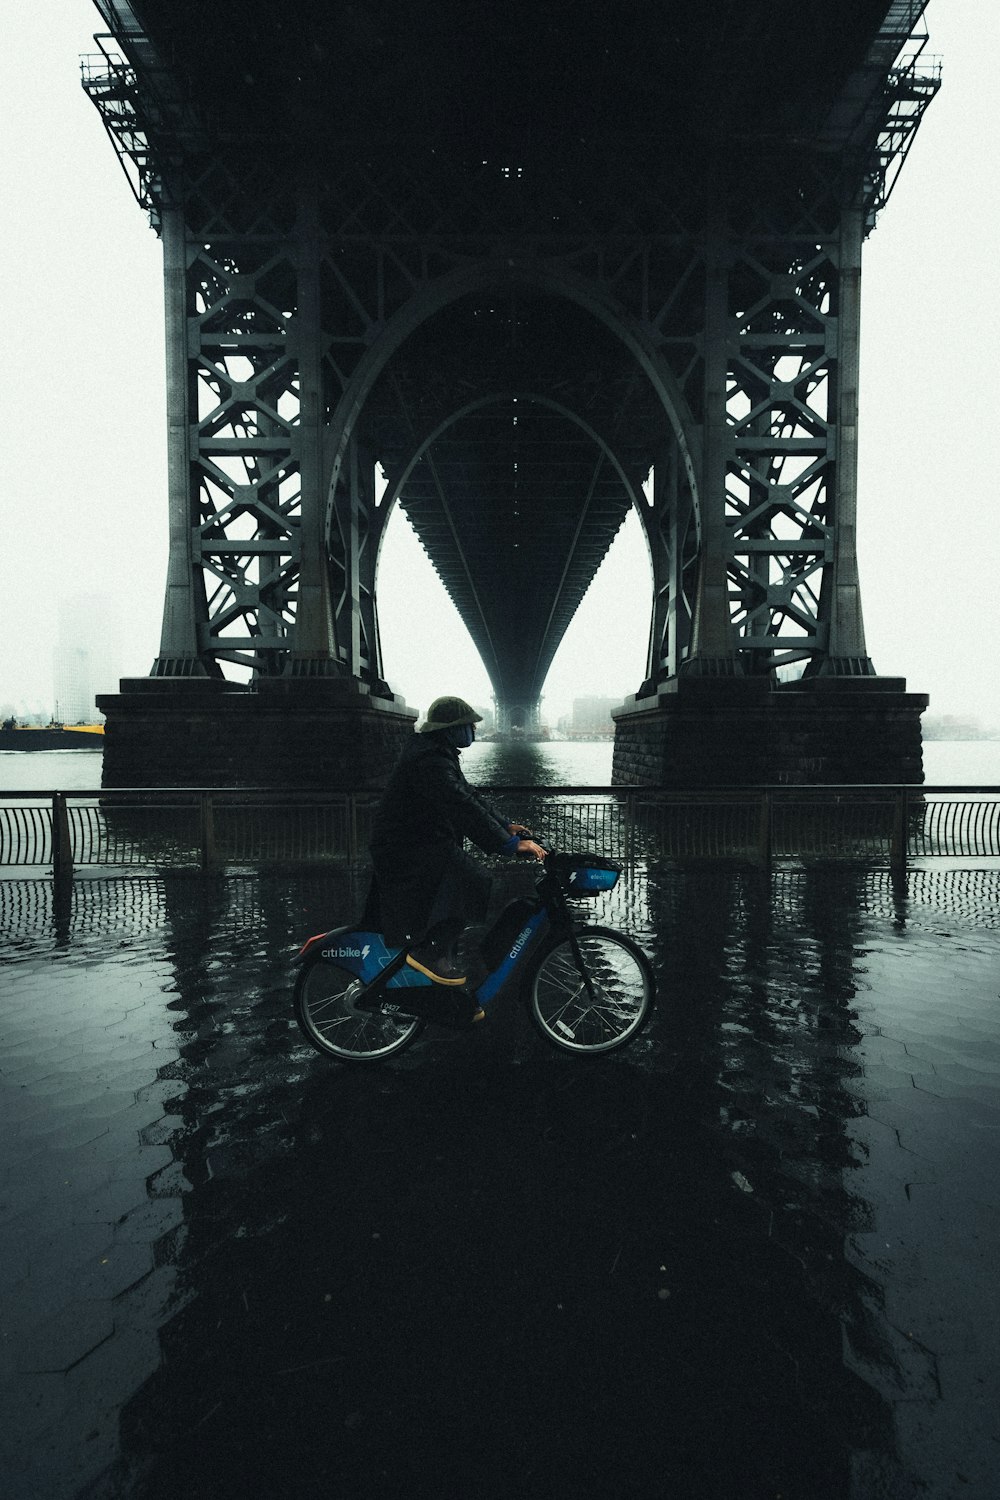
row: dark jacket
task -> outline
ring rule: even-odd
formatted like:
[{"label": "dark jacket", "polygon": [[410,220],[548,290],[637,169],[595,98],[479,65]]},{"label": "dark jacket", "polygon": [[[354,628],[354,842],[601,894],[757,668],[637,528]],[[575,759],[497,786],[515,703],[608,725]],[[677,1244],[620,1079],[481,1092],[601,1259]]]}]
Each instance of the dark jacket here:
[{"label": "dark jacket", "polygon": [[377,889],[380,926],[390,944],[420,938],[431,922],[454,916],[466,921],[481,920],[490,883],[481,868],[461,848],[466,838],[490,855],[500,853],[509,845],[511,834],[502,818],[466,779],[459,764],[459,752],[441,733],[415,734],[398,761],[376,811],[370,845]]}]

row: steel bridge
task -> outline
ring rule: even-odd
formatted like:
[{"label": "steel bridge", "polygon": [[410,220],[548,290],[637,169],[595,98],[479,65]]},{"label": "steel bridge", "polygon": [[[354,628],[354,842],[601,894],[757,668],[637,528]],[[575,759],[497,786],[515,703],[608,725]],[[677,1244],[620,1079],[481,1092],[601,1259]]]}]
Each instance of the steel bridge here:
[{"label": "steel bridge", "polygon": [[871,677],[854,556],[860,253],[939,82],[916,0],[639,0],[628,7],[510,1],[501,6],[288,0],[279,8],[252,0],[96,0],[107,29],[83,79],[165,249],[171,537],[163,636],[152,678],[347,678],[375,698],[391,699],[379,643],[376,592],[379,549],[394,505],[402,506],[482,654],[502,722],[533,723],[546,674],[569,622],[630,508],[639,514],[650,553],[651,625],[643,699],[680,677]]}]

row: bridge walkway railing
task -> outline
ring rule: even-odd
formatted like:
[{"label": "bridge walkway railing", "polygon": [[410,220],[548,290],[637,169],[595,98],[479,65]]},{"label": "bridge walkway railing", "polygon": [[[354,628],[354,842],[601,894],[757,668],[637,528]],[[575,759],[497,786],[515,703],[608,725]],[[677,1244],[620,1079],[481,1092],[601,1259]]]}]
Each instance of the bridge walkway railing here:
[{"label": "bridge walkway railing", "polygon": [[[931,859],[1000,860],[1000,786],[785,785],[703,789],[573,786],[483,788],[493,801],[561,847],[594,849],[625,860],[715,860],[764,865],[779,861],[866,861],[904,870],[910,861]],[[160,788],[119,790],[0,792],[0,872],[44,868],[59,876],[115,870],[150,870],[364,863],[377,794],[268,789]]]}]

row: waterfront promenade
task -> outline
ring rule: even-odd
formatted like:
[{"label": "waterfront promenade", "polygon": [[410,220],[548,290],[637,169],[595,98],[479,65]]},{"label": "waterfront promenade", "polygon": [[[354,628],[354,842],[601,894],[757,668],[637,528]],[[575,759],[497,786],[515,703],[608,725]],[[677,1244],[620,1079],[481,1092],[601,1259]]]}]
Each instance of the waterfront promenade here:
[{"label": "waterfront promenade", "polygon": [[312,1054],[291,1021],[289,958],[298,942],[347,913],[357,894],[338,876],[252,875],[0,880],[3,945],[0,1261],[3,1288],[1,1492],[7,1500],[232,1500],[246,1496],[593,1496],[600,1500],[917,1500],[994,1500],[1000,1453],[997,1278],[1000,1123],[1000,871],[912,868],[903,892],[882,869],[637,869],[605,913],[643,942],[655,964],[662,1000],[653,1026],[627,1054],[592,1065],[549,1052],[513,1005],[470,1034],[428,1038],[392,1067],[349,1071]]}]

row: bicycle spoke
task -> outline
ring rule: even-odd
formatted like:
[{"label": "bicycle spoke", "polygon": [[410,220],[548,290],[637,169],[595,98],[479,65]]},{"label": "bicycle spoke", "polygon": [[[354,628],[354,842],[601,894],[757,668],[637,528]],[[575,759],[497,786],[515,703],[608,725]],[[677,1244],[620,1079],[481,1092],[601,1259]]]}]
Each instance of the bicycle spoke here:
[{"label": "bicycle spoke", "polygon": [[348,996],[359,988],[353,977],[333,965],[317,963],[301,975],[296,992],[296,1014],[307,1037],[318,1049],[350,1061],[375,1061],[391,1055],[407,1044],[422,1027],[414,1017],[395,1017],[374,1012],[369,1015],[355,1013],[348,1003]]},{"label": "bicycle spoke", "polygon": [[[317,1018],[327,1011],[336,1011],[342,1005],[343,997],[338,994],[316,1002],[311,1005],[310,1012],[313,1017]],[[344,1021],[347,1017],[343,1015],[334,1015],[334,1020],[331,1024]]]},{"label": "bicycle spoke", "polygon": [[651,984],[640,956],[623,938],[602,929],[583,930],[577,936],[577,952],[568,940],[554,947],[543,960],[533,983],[532,1010],[536,1022],[549,1039],[570,1051],[593,1052],[610,1050],[628,1040],[643,1024],[651,998]]}]

